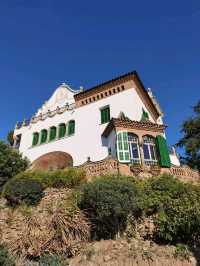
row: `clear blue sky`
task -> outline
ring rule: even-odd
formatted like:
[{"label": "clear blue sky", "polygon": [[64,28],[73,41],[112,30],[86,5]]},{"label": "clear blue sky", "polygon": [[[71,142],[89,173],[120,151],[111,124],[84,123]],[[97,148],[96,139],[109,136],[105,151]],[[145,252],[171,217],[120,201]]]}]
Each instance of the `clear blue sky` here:
[{"label": "clear blue sky", "polygon": [[200,98],[200,1],[196,0],[140,1],[131,0],[117,1],[110,0],[104,1],[82,1],[48,0],[43,1],[31,0],[0,0],[0,117],[1,121],[0,134],[0,139],[5,138],[8,131],[14,127],[16,121],[20,121],[24,118],[29,118],[53,92],[60,83],[65,82],[77,89],[81,85],[87,88],[132,70],[137,70],[146,87],[150,87],[158,98],[165,113],[165,122],[168,126],[167,135],[169,144],[176,143],[180,136],[179,132],[182,121],[192,114],[191,108]]}]

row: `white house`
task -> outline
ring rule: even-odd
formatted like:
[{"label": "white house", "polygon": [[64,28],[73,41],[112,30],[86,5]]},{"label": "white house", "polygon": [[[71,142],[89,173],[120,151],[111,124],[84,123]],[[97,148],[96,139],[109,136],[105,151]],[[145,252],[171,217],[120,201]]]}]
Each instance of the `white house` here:
[{"label": "white house", "polygon": [[[69,165],[77,166],[82,164],[90,158],[91,161],[99,161],[111,155],[123,163],[145,164],[150,165],[159,163],[163,167],[170,167],[169,155],[165,138],[165,130],[166,126],[163,123],[163,114],[157,101],[150,90],[146,91],[136,71],[134,71],[101,84],[87,90],[72,90],[68,85],[63,84],[58,87],[48,101],[43,104],[43,105],[30,120],[26,120],[21,123],[17,123],[14,133],[14,137],[15,141],[14,146],[33,163],[41,160],[48,165],[53,161],[57,160],[58,162],[63,160],[63,156],[67,158]],[[171,164],[179,164],[176,157]]]}]

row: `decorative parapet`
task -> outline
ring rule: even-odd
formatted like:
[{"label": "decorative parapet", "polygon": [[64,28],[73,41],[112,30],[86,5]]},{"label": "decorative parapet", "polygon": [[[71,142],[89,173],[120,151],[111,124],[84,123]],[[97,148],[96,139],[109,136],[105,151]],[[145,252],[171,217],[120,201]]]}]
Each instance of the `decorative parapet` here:
[{"label": "decorative parapet", "polygon": [[31,124],[37,123],[39,121],[43,121],[56,115],[57,114],[61,114],[65,112],[66,111],[70,111],[74,109],[75,108],[75,104],[66,104],[65,106],[61,107],[57,107],[56,109],[52,111],[48,111],[47,113],[41,114],[37,116],[33,116],[30,120],[25,120],[22,122],[18,122],[16,125],[16,129],[20,129],[21,127],[30,125]]},{"label": "decorative parapet", "polygon": [[169,170],[171,174],[175,176],[183,181],[198,182],[200,181],[200,173],[198,171],[194,170],[187,166],[178,167],[172,166]]},{"label": "decorative parapet", "polygon": [[115,158],[109,156],[104,159],[100,161],[93,162],[88,158],[87,162],[81,165],[76,167],[77,168],[81,168],[85,170],[87,178],[89,179],[95,176],[97,176],[109,174],[119,174],[127,176],[135,176],[133,177],[144,179],[153,177],[165,173],[170,174],[182,181],[189,182],[200,182],[200,174],[199,172],[194,170],[187,166],[177,167],[173,166],[170,168],[161,168],[158,166],[154,166],[132,165],[119,163]]},{"label": "decorative parapet", "polygon": [[85,163],[75,168],[81,168],[85,170],[86,174],[87,177],[90,178],[96,176],[98,176],[108,174],[117,174],[118,172],[118,164],[119,164],[117,160],[109,156],[108,157],[100,161],[93,162],[89,160]]}]

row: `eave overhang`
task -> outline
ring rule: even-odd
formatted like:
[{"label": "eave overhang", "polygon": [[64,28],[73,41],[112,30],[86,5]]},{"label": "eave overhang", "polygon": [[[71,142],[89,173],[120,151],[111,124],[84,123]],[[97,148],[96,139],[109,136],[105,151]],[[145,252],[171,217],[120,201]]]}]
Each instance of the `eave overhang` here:
[{"label": "eave overhang", "polygon": [[103,137],[108,137],[110,133],[113,129],[122,128],[126,130],[131,129],[143,130],[148,131],[158,132],[163,133],[167,126],[166,125],[162,125],[150,122],[150,121],[143,122],[131,120],[126,118],[125,119],[113,118],[112,118],[108,125],[106,127],[102,134]]}]

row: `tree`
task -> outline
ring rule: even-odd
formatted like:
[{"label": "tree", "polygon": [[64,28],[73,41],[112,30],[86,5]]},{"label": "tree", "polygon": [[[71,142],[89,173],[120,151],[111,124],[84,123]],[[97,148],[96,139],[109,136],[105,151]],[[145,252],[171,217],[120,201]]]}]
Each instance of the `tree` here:
[{"label": "tree", "polygon": [[14,138],[13,137],[14,131],[12,130],[8,132],[7,137],[7,142],[11,145],[9,146],[13,146],[14,142]]},{"label": "tree", "polygon": [[2,187],[6,181],[14,176],[20,172],[25,170],[28,167],[29,163],[27,159],[26,158],[22,158],[22,156],[19,152],[8,145],[1,141],[0,142],[0,192],[2,188]]},{"label": "tree", "polygon": [[182,158],[184,162],[193,168],[196,169],[200,171],[200,99],[199,102],[193,107],[194,115],[194,116],[190,118],[183,123],[181,132],[183,133],[183,136],[180,140],[177,145],[185,148],[185,154],[186,156]]}]

